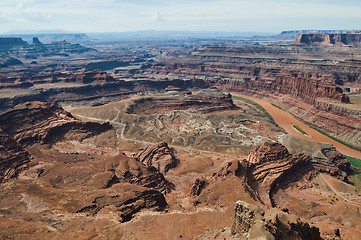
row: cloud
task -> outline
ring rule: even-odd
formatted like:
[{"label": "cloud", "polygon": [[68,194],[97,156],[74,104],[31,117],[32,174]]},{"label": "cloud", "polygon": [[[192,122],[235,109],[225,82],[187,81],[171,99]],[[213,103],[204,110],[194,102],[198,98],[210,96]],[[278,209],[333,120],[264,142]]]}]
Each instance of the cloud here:
[{"label": "cloud", "polygon": [[342,28],[346,29],[359,28],[359,23],[361,19],[361,0],[306,0],[300,1],[278,0],[192,0],[75,0],[0,0],[0,26],[3,31],[22,28],[53,29],[61,29],[84,32],[110,31],[128,31],[153,29],[160,30],[210,30],[220,31],[224,30],[231,31],[280,31],[284,29],[321,28]]},{"label": "cloud", "polygon": [[51,16],[45,12],[37,9],[26,7],[24,2],[17,3],[19,4],[4,7],[4,9],[0,14],[0,23],[3,22],[22,22],[20,23],[27,22],[50,22],[50,20]]}]

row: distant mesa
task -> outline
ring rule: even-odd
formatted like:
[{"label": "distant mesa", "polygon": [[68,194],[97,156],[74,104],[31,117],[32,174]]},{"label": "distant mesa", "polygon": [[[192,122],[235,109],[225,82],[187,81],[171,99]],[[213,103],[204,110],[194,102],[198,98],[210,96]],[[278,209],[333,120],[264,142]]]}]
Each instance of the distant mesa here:
[{"label": "distant mesa", "polygon": [[3,37],[12,38],[14,37],[23,39],[25,41],[30,43],[34,37],[37,37],[41,42],[46,44],[49,43],[62,41],[66,41],[74,44],[75,43],[79,43],[88,42],[92,40],[85,34],[79,33],[23,33],[25,34],[17,33],[10,33],[8,34],[4,34],[0,36]]},{"label": "distant mesa", "polygon": [[15,37],[8,37],[4,38],[0,38],[0,51],[7,50],[16,47],[20,47],[27,46],[28,44],[27,42],[22,40],[21,38]]},{"label": "distant mesa", "polygon": [[35,59],[41,56],[67,56],[70,54],[79,54],[97,51],[94,49],[85,47],[81,45],[77,44],[72,44],[64,40],[47,44],[43,44],[38,37],[32,37],[32,45],[20,38],[16,37],[0,37],[0,52],[3,52],[4,54],[27,59]]},{"label": "distant mesa", "polygon": [[349,47],[361,47],[361,34],[360,32],[338,33],[324,33],[311,32],[307,33],[301,33],[297,35],[296,40],[292,43],[293,45],[314,46],[326,46]]}]

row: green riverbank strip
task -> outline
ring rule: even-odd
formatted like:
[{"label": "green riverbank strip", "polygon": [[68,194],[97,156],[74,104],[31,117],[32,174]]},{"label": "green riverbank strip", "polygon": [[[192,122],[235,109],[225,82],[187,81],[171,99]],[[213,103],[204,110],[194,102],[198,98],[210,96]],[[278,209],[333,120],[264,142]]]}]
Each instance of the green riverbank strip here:
[{"label": "green riverbank strip", "polygon": [[361,160],[356,158],[351,157],[344,155],[344,157],[346,157],[350,163],[352,167],[353,173],[349,178],[350,180],[354,185],[358,194],[360,194],[361,192]]},{"label": "green riverbank strip", "polygon": [[[276,123],[273,118],[262,106],[257,103],[253,101],[242,97],[237,96],[233,96],[231,97],[237,100],[240,100],[244,102],[252,105],[262,112],[262,113],[274,123],[284,132],[286,131]],[[310,126],[310,127],[324,135],[344,145],[357,151],[361,152],[361,148],[353,145],[335,137],[324,131],[316,127],[312,126]],[[309,136],[309,135],[296,125],[292,124],[294,128],[301,132],[301,133],[306,135]],[[288,112],[284,110],[276,105],[272,104],[274,106],[282,110],[283,111]]]},{"label": "green riverbank strip", "polygon": [[344,157],[346,157],[349,161],[351,165],[355,167],[360,169],[361,171],[361,160],[356,158],[351,157],[344,155]]},{"label": "green riverbank strip", "polygon": [[232,98],[243,101],[244,102],[250,104],[254,106],[259,110],[268,118],[273,122],[275,123],[275,122],[273,118],[262,106],[255,102],[246,98],[241,97],[237,96],[232,96]]},{"label": "green riverbank strip", "polygon": [[326,136],[344,145],[357,151],[361,152],[361,148],[353,145],[335,137],[324,131],[316,127],[312,126],[310,126],[310,127]]},{"label": "green riverbank strip", "polygon": [[249,99],[237,96],[232,96],[233,99],[239,100],[251,105],[257,109],[261,112],[268,118],[272,121],[271,122],[275,124],[282,132],[286,133],[286,131],[275,122],[273,117],[259,104]]},{"label": "green riverbank strip", "polygon": [[279,106],[276,105],[272,103],[269,104],[274,105],[272,106],[276,107],[281,110],[286,112],[284,109]]}]

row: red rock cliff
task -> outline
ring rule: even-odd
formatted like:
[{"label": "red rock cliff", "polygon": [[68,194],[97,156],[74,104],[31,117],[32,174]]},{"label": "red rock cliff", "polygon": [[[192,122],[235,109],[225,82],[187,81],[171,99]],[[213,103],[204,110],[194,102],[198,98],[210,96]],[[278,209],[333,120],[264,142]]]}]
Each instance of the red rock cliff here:
[{"label": "red rock cliff", "polygon": [[295,42],[293,43],[294,45],[319,46],[347,46],[360,47],[361,45],[361,34],[359,33],[354,33],[336,34],[314,33],[302,33],[297,35]]}]

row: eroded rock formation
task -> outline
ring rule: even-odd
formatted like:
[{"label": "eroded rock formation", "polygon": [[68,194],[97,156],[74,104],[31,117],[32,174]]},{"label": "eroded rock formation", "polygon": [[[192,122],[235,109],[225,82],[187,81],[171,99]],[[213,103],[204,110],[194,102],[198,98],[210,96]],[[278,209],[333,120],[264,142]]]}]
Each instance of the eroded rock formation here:
[{"label": "eroded rock formation", "polygon": [[73,211],[88,213],[95,215],[104,209],[112,209],[119,214],[119,222],[130,221],[134,214],[144,209],[164,210],[167,204],[163,194],[171,191],[175,186],[165,179],[163,175],[156,169],[152,167],[147,168],[134,158],[130,158],[121,152],[119,154],[102,161],[94,162],[83,161],[74,163],[65,164],[58,164],[44,171],[41,176],[42,180],[50,183],[54,188],[59,189],[65,192],[70,191],[72,195],[73,193],[87,189],[88,195],[83,197],[76,206]]},{"label": "eroded rock formation", "polygon": [[9,54],[29,59],[35,59],[39,57],[58,56],[67,56],[70,54],[80,54],[88,52],[96,52],[96,50],[82,46],[78,44],[72,44],[66,41],[53,42],[48,44],[42,44],[37,37],[33,37],[33,44],[29,44],[20,38],[0,38],[0,51]]},{"label": "eroded rock formation", "polygon": [[233,234],[242,234],[247,239],[266,239],[270,240],[275,239],[286,239],[309,240],[317,240],[321,239],[319,229],[315,227],[312,227],[308,224],[303,222],[297,217],[281,211],[277,209],[270,209],[265,211],[257,206],[241,201],[237,201],[235,208],[235,213],[234,222],[231,230]]},{"label": "eroded rock formation", "polygon": [[[149,188],[154,188],[166,193],[171,191],[175,187],[174,184],[166,180],[163,175],[158,169],[151,165],[147,166],[133,158],[127,157],[120,153],[118,156],[111,158],[113,162],[117,162],[118,165],[115,170],[115,174],[119,181],[123,182],[127,182]],[[123,159],[120,162],[119,159]]]},{"label": "eroded rock formation", "polygon": [[273,200],[273,196],[280,188],[286,188],[304,177],[309,178],[313,169],[310,157],[303,153],[295,155],[290,154],[284,146],[278,143],[268,143],[266,142],[250,152],[246,159],[242,160],[241,162],[237,161],[231,162],[214,175],[214,177],[223,177],[229,175],[234,175],[240,178],[251,196],[255,199],[260,201],[269,206],[275,206],[276,204]]},{"label": "eroded rock formation", "polygon": [[196,179],[196,180],[191,189],[190,195],[193,196],[199,196],[204,189],[206,188],[209,183],[208,184],[207,180],[203,179]]},{"label": "eroded rock formation", "polygon": [[293,42],[294,45],[319,46],[347,46],[360,47],[361,45],[361,34],[359,33],[314,33],[310,32],[312,33],[302,33],[298,34],[294,43]]},{"label": "eroded rock formation", "polygon": [[0,115],[0,123],[4,132],[18,143],[24,146],[39,143],[51,144],[57,141],[71,139],[81,140],[98,134],[112,128],[109,124],[101,124],[89,122],[82,122],[73,117],[72,115],[56,105],[48,103],[36,102],[29,102],[17,106],[12,110],[6,112]]},{"label": "eroded rock formation", "polygon": [[0,68],[2,67],[6,67],[15,65],[19,65],[24,64],[21,61],[15,58],[8,56],[7,56],[4,54],[0,53]]},{"label": "eroded rock formation", "polygon": [[124,222],[129,221],[133,218],[133,215],[143,209],[153,209],[159,211],[163,210],[167,207],[167,203],[163,195],[158,191],[138,186],[131,184],[122,184],[120,183],[113,186],[103,193],[96,197],[94,199],[89,206],[86,206],[77,212],[84,213],[89,213],[95,215],[100,211],[105,208],[114,208],[117,213],[118,213],[120,222]]},{"label": "eroded rock formation", "polygon": [[156,145],[146,147],[145,149],[141,149],[135,154],[135,158],[146,166],[148,167],[152,166],[156,168],[163,173],[169,172],[168,171],[172,168],[176,168],[179,163],[179,161],[175,155],[175,149],[168,146],[167,142],[163,142]]}]

